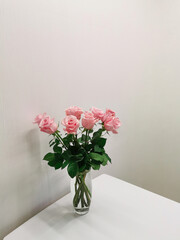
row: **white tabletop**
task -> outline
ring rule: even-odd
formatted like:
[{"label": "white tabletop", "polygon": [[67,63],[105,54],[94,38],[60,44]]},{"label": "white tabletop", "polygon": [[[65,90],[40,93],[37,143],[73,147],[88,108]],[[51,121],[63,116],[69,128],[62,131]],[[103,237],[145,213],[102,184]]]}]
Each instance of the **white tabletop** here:
[{"label": "white tabletop", "polygon": [[93,180],[93,193],[91,209],[87,215],[79,216],[73,213],[71,194],[69,194],[59,200],[35,216],[4,238],[4,240],[82,240],[133,240],[180,240],[180,204],[125,182],[113,177],[106,175],[102,175]]}]

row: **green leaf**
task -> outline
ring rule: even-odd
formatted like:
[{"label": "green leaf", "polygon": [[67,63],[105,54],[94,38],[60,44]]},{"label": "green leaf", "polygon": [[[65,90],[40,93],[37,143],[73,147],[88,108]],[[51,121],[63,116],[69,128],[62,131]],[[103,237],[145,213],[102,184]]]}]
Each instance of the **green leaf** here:
[{"label": "green leaf", "polygon": [[87,163],[90,159],[88,155],[88,153],[84,158],[84,162]]},{"label": "green leaf", "polygon": [[93,140],[97,138],[100,138],[103,131],[102,129],[97,130],[99,131],[94,132],[93,137],[92,141]]},{"label": "green leaf", "polygon": [[48,164],[49,166],[54,167],[56,163],[56,160],[51,160],[53,161],[49,161]]},{"label": "green leaf", "polygon": [[69,161],[65,160],[63,163],[61,168],[64,169],[69,163]]},{"label": "green leaf", "polygon": [[86,145],[86,147],[85,147],[87,151],[89,151],[93,148],[93,144],[88,144],[90,145]]},{"label": "green leaf", "polygon": [[57,169],[61,168],[62,164],[62,162],[58,162],[57,164],[56,162],[55,169]]},{"label": "green leaf", "polygon": [[58,153],[49,153],[44,156],[44,160],[47,160],[48,161],[48,165],[55,168],[56,169],[60,168],[62,166],[63,160],[62,155]]},{"label": "green leaf", "polygon": [[67,170],[70,177],[73,178],[77,175],[79,168],[76,162],[72,162],[74,163],[70,163],[68,166]]},{"label": "green leaf", "polygon": [[103,162],[104,160],[103,156],[97,153],[90,153],[89,156],[90,158],[98,161]]},{"label": "green leaf", "polygon": [[104,161],[102,163],[103,166],[107,165],[107,163],[108,159],[106,158],[104,158]]},{"label": "green leaf", "polygon": [[94,164],[96,163],[91,162],[91,165],[94,170],[99,170],[100,169],[100,165],[98,164]]},{"label": "green leaf", "polygon": [[78,141],[78,143],[82,143],[82,138],[81,137],[77,139]]},{"label": "green leaf", "polygon": [[104,153],[103,156],[103,158],[110,162],[111,164],[111,158],[107,155],[109,154]]},{"label": "green leaf", "polygon": [[86,154],[86,150],[82,147],[80,147],[77,152],[82,154]]},{"label": "green leaf", "polygon": [[77,153],[77,147],[75,146],[69,146],[68,149],[69,149],[69,153],[71,153],[73,155]]},{"label": "green leaf", "polygon": [[59,160],[63,161],[63,157],[62,154],[58,153],[55,153],[55,160],[59,161]]},{"label": "green leaf", "polygon": [[84,164],[79,167],[79,171],[82,172],[86,169],[86,164]]},{"label": "green leaf", "polygon": [[74,134],[68,134],[66,138],[67,138],[68,141],[72,141],[74,136]]},{"label": "green leaf", "polygon": [[68,151],[63,152],[62,157],[66,160],[70,160],[71,156],[72,156],[70,152],[71,151],[66,150]]},{"label": "green leaf", "polygon": [[103,163],[100,161],[94,160],[90,161],[96,164],[100,164],[99,165]]},{"label": "green leaf", "polygon": [[84,156],[82,154],[79,154],[75,155],[71,155],[71,156],[70,160],[78,162],[83,160]]},{"label": "green leaf", "polygon": [[59,153],[61,154],[62,152],[62,148],[57,145],[56,144],[53,148],[54,152]]},{"label": "green leaf", "polygon": [[99,147],[103,148],[105,146],[106,142],[107,139],[105,138],[100,138],[98,139],[97,139],[96,143]]},{"label": "green leaf", "polygon": [[98,153],[103,153],[104,151],[105,150],[97,145],[94,146],[94,151]]},{"label": "green leaf", "polygon": [[55,154],[53,153],[48,153],[44,156],[43,160],[51,161],[55,159]]},{"label": "green leaf", "polygon": [[62,161],[52,160],[53,161],[49,161],[48,164],[50,166],[56,168],[54,169],[59,169],[62,165]]},{"label": "green leaf", "polygon": [[73,136],[75,135],[71,134],[68,134],[67,136],[63,138],[63,141],[65,145],[69,145],[71,141],[72,143],[73,140]]}]

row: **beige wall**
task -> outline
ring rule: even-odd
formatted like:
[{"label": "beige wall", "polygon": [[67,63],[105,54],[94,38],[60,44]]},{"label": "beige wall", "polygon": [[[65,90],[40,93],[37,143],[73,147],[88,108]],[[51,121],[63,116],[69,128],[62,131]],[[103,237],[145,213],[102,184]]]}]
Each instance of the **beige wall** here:
[{"label": "beige wall", "polygon": [[52,202],[67,193],[69,189],[69,179],[65,171],[55,171],[49,167],[41,159],[48,150],[48,136],[39,132],[37,128],[31,124],[34,115],[46,111],[59,121],[64,115],[64,109],[71,105],[80,105],[86,110],[93,105],[100,108],[109,107],[116,111],[122,122],[120,134],[109,138],[107,149],[113,160],[113,164],[93,175],[105,172],[174,200],[180,201],[180,150],[179,146],[180,128],[180,65],[180,1],[128,0],[0,0],[0,69],[1,73],[0,92],[0,144],[1,148],[0,153],[0,239],[9,232]]}]

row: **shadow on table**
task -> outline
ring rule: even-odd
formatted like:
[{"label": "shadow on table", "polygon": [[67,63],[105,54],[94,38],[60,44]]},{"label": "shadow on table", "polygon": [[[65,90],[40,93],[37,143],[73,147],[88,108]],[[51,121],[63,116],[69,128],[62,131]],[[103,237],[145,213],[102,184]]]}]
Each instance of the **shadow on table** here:
[{"label": "shadow on table", "polygon": [[52,230],[56,230],[59,232],[62,228],[67,227],[68,224],[70,224],[70,222],[82,216],[80,216],[74,213],[73,208],[71,205],[62,206],[57,203],[54,203],[54,204],[41,213],[37,216],[41,223],[43,222],[43,226],[45,224],[49,226]]}]

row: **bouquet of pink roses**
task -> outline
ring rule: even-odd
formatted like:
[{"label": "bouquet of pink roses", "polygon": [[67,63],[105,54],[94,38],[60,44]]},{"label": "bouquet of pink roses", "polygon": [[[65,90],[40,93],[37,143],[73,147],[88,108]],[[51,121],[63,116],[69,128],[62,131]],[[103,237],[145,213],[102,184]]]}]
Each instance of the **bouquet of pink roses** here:
[{"label": "bouquet of pink roses", "polygon": [[117,130],[121,124],[119,118],[115,117],[115,112],[109,109],[104,112],[98,108],[92,107],[90,111],[83,112],[81,108],[74,106],[66,109],[66,117],[62,121],[62,125],[64,126],[65,136],[58,130],[58,125],[46,113],[40,114],[34,119],[34,123],[37,123],[41,131],[49,134],[54,138],[49,143],[50,147],[53,147],[53,152],[49,152],[44,156],[44,160],[48,161],[48,165],[57,169],[64,169],[67,165],[67,170],[70,177],[73,178],[76,176],[76,181],[75,185],[76,193],[73,203],[76,208],[81,200],[81,206],[89,207],[91,194],[85,183],[85,178],[86,174],[90,169],[99,170],[101,165],[103,166],[107,165],[108,161],[111,162],[111,159],[105,151],[104,147],[106,143],[106,138],[104,138],[104,134],[111,132],[117,135]]}]

